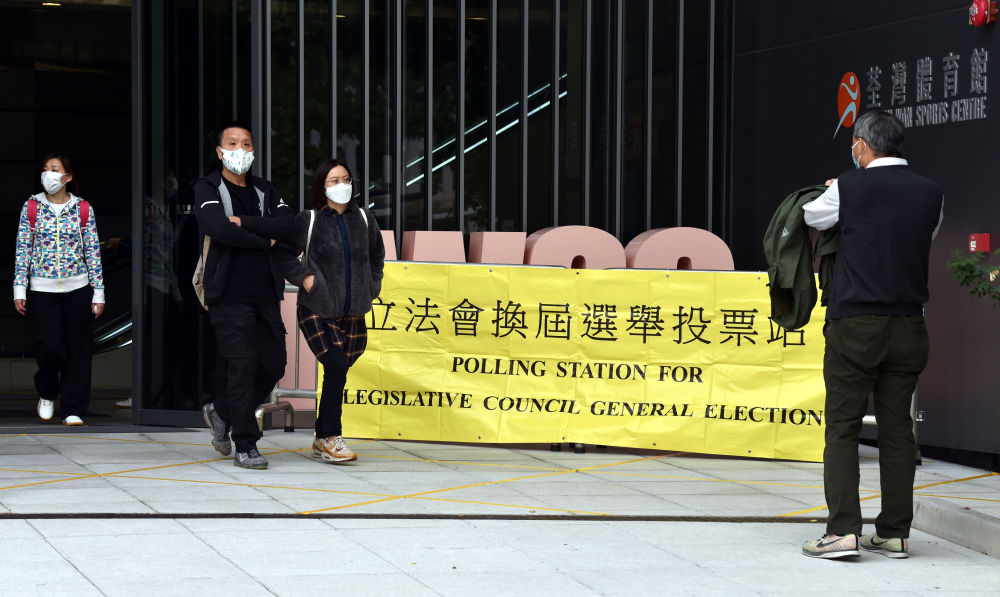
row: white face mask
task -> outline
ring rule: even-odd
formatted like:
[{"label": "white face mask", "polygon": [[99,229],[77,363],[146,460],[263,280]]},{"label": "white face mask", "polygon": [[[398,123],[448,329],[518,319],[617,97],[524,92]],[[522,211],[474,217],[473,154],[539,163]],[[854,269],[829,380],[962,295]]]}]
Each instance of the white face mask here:
[{"label": "white face mask", "polygon": [[228,150],[220,148],[222,155],[222,161],[224,166],[236,175],[243,175],[249,170],[254,158],[254,153],[251,151],[247,151],[242,148],[234,150]]},{"label": "white face mask", "polygon": [[351,184],[341,183],[325,188],[325,193],[328,199],[338,204],[347,204],[350,200],[353,194],[353,187]]},{"label": "white face mask", "polygon": [[52,171],[43,171],[41,174],[41,183],[43,187],[48,194],[53,195],[57,193],[62,189],[65,183],[61,182],[64,175],[63,173]]},{"label": "white face mask", "polygon": [[859,139],[852,145],[851,150],[852,160],[854,165],[856,169],[860,169],[861,167],[858,157],[855,157],[854,153],[854,149],[857,145],[863,141],[863,139]]}]

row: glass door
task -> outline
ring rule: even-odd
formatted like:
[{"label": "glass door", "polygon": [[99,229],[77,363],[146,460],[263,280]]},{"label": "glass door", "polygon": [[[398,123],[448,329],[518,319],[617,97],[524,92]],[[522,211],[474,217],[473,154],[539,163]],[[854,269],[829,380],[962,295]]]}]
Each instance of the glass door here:
[{"label": "glass door", "polygon": [[133,291],[138,316],[133,320],[143,348],[135,382],[134,421],[141,424],[190,426],[202,426],[201,407],[225,389],[225,364],[215,356],[214,336],[206,313],[197,299],[190,281],[200,254],[200,234],[194,214],[192,182],[217,167],[215,130],[231,121],[250,122],[251,98],[250,53],[260,39],[252,39],[250,23],[251,0],[179,2],[155,0],[133,5],[134,44],[143,64],[134,74],[138,100],[133,144],[138,161],[134,175],[133,213],[142,217],[134,226],[142,244],[134,249],[137,263],[134,268]]}]

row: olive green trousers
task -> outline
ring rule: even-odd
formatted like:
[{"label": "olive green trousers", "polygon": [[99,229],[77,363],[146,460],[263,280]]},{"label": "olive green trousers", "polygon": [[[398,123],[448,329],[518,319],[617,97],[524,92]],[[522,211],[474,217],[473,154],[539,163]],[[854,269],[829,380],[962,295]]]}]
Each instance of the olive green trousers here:
[{"label": "olive green trousers", "polygon": [[916,462],[915,438],[910,410],[912,397],[919,375],[926,365],[929,351],[929,341],[923,316],[864,315],[830,320],[825,325],[824,377],[826,389],[825,416],[824,485],[829,514],[826,533],[841,535],[861,532],[862,518],[859,494],[859,462],[858,447],[863,417],[867,414],[869,394],[873,396],[878,429],[879,466],[881,487],[881,511],[876,519],[876,533],[883,538],[908,538],[913,515],[913,486]]}]

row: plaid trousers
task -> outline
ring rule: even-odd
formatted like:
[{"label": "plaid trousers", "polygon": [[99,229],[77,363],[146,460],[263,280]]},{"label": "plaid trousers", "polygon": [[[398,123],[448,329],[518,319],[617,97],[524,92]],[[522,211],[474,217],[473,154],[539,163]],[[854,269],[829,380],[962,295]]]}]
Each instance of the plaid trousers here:
[{"label": "plaid trousers", "polygon": [[332,347],[336,346],[344,351],[348,367],[352,366],[364,352],[367,344],[367,328],[365,323],[364,316],[349,316],[336,319],[329,319],[321,317],[300,304],[297,308],[297,317],[299,326],[308,345],[318,360]]}]

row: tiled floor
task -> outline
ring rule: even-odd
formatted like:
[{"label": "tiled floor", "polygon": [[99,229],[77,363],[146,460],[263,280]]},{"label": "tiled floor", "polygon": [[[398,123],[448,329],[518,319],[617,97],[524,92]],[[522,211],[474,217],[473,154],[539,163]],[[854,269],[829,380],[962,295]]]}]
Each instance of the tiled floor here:
[{"label": "tiled floor", "polygon": [[[358,595],[552,595],[776,594],[843,586],[905,594],[1000,594],[1000,562],[918,531],[913,533],[910,560],[897,561],[869,554],[854,562],[813,561],[798,554],[802,541],[822,535],[822,524],[809,522],[825,515],[820,464],[721,458],[672,453],[590,448],[586,454],[549,451],[547,446],[473,446],[409,442],[353,441],[360,460],[343,466],[325,464],[309,457],[310,432],[268,432],[260,446],[271,462],[268,471],[243,471],[211,450],[206,431],[141,434],[104,434],[85,429],[77,433],[0,436],[0,514],[0,595],[299,595],[317,592]],[[917,495],[935,495],[988,514],[1000,511],[1000,475],[927,459],[917,472]],[[862,482],[864,515],[873,517],[878,511],[877,452],[863,447]],[[107,513],[111,518],[79,518],[77,515]],[[301,517],[305,512],[338,518]],[[571,519],[593,514],[603,519]],[[759,516],[771,522],[745,522]],[[791,518],[799,524],[772,522]]]}]

